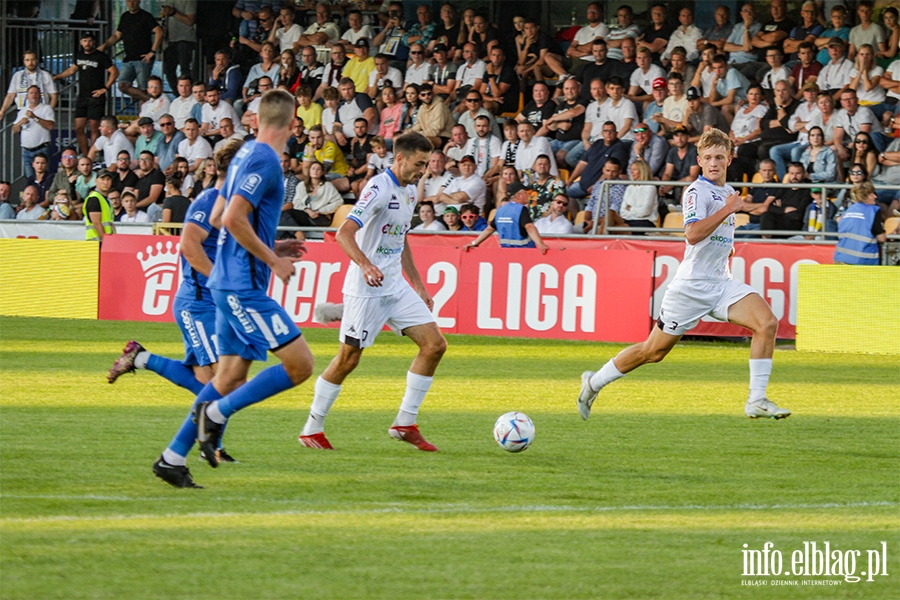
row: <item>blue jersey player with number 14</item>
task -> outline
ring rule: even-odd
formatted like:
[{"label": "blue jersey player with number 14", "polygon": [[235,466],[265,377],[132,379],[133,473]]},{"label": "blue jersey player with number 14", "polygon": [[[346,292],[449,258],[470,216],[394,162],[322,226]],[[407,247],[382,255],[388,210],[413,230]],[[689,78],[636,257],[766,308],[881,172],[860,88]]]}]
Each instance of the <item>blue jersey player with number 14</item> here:
[{"label": "blue jersey player with number 14", "polygon": [[778,322],[767,302],[749,285],[732,279],[728,262],[734,251],[735,213],[743,207],[740,195],[725,182],[727,168],[733,157],[733,143],[725,133],[713,128],[702,135],[697,146],[702,176],[685,190],[683,204],[686,248],[684,258],[664,296],[658,320],[646,341],[626,348],[596,372],[587,371],[582,374],[581,389],[577,402],[579,413],[586,421],[599,391],[607,385],[642,365],[663,360],[685,333],[697,325],[700,319],[707,315],[747,328],[753,333],[750,350],[750,374],[749,397],[745,406],[745,415],[751,418],[767,418],[782,419],[792,414],[789,410],[779,407],[765,396],[771,369]]},{"label": "blue jersey player with number 14", "polygon": [[[219,199],[225,206],[215,263],[208,282],[216,308],[216,329],[219,365],[212,381],[199,393],[192,409],[193,422],[186,421],[174,439],[184,441],[194,434],[206,461],[214,468],[219,462],[216,450],[225,423],[235,412],[302,383],[312,374],[313,357],[301,333],[283,308],[266,294],[271,273],[286,283],[295,271],[293,263],[301,259],[305,250],[300,240],[274,241],[285,195],[279,154],[289,139],[295,117],[293,96],[282,90],[272,90],[263,95],[258,111],[259,129],[256,139],[245,144],[233,159]],[[196,487],[185,464],[185,454],[192,444],[171,444],[153,466],[155,475],[177,487]],[[252,361],[266,360],[268,351],[280,358],[281,364],[266,368],[248,382],[247,377]]]}]

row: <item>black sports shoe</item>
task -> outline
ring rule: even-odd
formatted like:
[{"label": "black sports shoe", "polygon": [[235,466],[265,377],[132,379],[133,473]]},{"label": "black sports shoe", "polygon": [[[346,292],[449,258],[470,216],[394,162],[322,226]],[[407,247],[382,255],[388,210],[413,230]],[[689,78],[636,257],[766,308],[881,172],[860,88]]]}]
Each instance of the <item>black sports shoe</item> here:
[{"label": "black sports shoe", "polygon": [[[240,462],[226,452],[224,448],[220,448],[217,450],[218,456],[218,461],[221,463],[235,463]],[[205,452],[200,451],[200,459],[204,461],[206,460]]]},{"label": "black sports shoe", "polygon": [[185,466],[170,465],[161,457],[153,464],[152,469],[155,475],[159,478],[175,487],[182,488],[193,488],[202,489],[203,486],[198,485],[193,481],[188,468]]},{"label": "black sports shoe", "polygon": [[197,442],[202,453],[203,458],[214,468],[218,467],[219,461],[217,454],[218,443],[223,431],[223,426],[211,420],[206,413],[206,409],[212,402],[202,402],[195,406],[193,419],[197,426]]}]

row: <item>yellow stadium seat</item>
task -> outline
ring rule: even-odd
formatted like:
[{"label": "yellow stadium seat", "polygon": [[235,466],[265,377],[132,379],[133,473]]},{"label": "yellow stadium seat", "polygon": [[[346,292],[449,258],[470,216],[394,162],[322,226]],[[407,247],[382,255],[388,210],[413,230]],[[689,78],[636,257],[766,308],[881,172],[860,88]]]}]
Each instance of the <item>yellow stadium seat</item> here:
[{"label": "yellow stadium seat", "polygon": [[583,223],[586,219],[586,211],[582,210],[577,213],[574,221],[574,225],[579,225]]},{"label": "yellow stadium seat", "polygon": [[[663,223],[663,229],[683,229],[683,213],[677,212],[669,212],[666,217]],[[684,236],[683,232],[674,233],[670,232],[663,232],[663,234],[682,237]]]},{"label": "yellow stadium seat", "polygon": [[743,213],[738,213],[734,216],[736,216],[735,227],[739,227],[748,224],[750,221],[750,215]]},{"label": "yellow stadium seat", "polygon": [[343,223],[346,219],[349,214],[354,207],[354,204],[343,204],[337,209],[332,217],[332,222],[330,227],[335,228],[339,228]]},{"label": "yellow stadium seat", "polygon": [[559,177],[563,182],[567,181],[570,175],[570,171],[567,169],[560,168],[558,169],[559,173]]},{"label": "yellow stadium seat", "polygon": [[891,217],[886,219],[884,223],[885,232],[890,235],[895,231],[900,223],[900,217]]}]

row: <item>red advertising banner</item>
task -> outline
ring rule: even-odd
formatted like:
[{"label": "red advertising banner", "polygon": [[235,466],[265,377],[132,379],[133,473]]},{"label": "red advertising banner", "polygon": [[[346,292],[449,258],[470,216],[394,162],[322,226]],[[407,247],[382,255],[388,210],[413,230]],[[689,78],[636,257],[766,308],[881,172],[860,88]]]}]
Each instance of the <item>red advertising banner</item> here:
[{"label": "red advertising banner", "polygon": [[[644,340],[667,287],[683,255],[684,241],[669,242],[632,240],[572,239],[548,239],[551,250],[545,256],[532,249],[501,249],[489,240],[475,251],[463,252],[460,236],[408,236],[420,274],[435,302],[434,314],[440,327],[447,333],[628,342]],[[171,321],[172,302],[181,279],[177,237],[109,236],[101,250],[99,314],[101,319],[116,320]],[[834,247],[737,243],[731,265],[734,277],[753,286],[771,305],[780,322],[779,338],[795,338],[797,273],[800,264],[831,264]],[[314,306],[323,302],[340,302],[343,282],[349,261],[336,242],[307,242],[307,256],[296,265],[297,272],[287,285],[273,279],[269,291],[300,327],[319,326],[312,321]],[[703,321],[690,333],[699,335],[740,336],[748,333],[741,328],[709,319]]]}]

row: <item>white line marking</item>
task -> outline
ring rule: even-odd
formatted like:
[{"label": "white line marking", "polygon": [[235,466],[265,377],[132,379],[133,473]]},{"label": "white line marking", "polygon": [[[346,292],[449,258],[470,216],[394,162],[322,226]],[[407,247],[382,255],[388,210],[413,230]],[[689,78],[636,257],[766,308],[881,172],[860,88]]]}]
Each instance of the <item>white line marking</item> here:
[{"label": "white line marking", "polygon": [[[466,504],[452,504],[421,508],[410,508],[406,505],[394,505],[382,508],[350,510],[296,510],[261,512],[201,512],[160,514],[87,516],[63,515],[22,518],[0,518],[1,523],[36,523],[40,522],[126,520],[179,518],[223,518],[249,516],[360,515],[373,514],[443,514],[514,513],[519,512],[542,513],[557,513],[669,511],[786,510],[830,509],[900,506],[900,502],[885,501],[863,502],[845,503],[785,504],[683,505],[629,505],[584,507],[540,505],[489,507],[479,507]],[[39,495],[12,495],[2,494],[0,499],[97,500],[127,502],[157,502],[161,500],[177,500],[190,499],[190,496],[133,498],[109,496],[61,496]],[[248,499],[244,498],[227,499],[217,497],[202,499],[216,501],[230,501],[241,500],[250,502],[293,503],[293,500]]]}]

